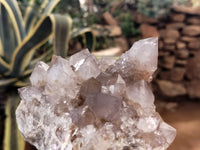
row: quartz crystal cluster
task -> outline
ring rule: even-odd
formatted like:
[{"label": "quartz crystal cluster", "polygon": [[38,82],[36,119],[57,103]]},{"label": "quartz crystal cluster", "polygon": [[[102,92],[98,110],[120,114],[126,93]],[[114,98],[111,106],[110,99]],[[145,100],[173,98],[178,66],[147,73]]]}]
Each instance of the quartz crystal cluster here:
[{"label": "quartz crystal cluster", "polygon": [[71,56],[69,60],[64,59],[58,56],[54,56],[50,65],[48,65],[43,62],[38,62],[30,78],[31,86],[26,87],[19,89],[21,101],[16,111],[17,122],[19,129],[26,141],[32,144],[39,150],[165,150],[171,144],[174,139],[176,134],[176,130],[164,122],[160,116],[155,110],[154,101],[154,96],[148,84],[152,79],[152,75],[157,67],[158,48],[157,38],[148,38],[137,42],[132,46],[130,50],[125,53],[117,60],[109,57],[105,57],[98,59],[94,56],[90,54],[88,50],[83,50],[75,55]]}]

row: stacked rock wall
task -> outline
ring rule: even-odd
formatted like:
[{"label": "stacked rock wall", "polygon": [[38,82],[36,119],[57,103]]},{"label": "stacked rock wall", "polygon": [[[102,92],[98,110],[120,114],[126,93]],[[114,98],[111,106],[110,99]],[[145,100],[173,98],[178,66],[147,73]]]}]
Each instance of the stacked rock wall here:
[{"label": "stacked rock wall", "polygon": [[140,28],[144,38],[153,35],[159,35],[159,67],[156,79],[156,83],[160,92],[165,96],[169,97],[184,96],[188,96],[191,98],[200,98],[200,8],[196,8],[182,7],[178,6],[173,8],[169,17],[162,20],[157,20],[140,16],[136,18],[136,22],[140,24]]}]

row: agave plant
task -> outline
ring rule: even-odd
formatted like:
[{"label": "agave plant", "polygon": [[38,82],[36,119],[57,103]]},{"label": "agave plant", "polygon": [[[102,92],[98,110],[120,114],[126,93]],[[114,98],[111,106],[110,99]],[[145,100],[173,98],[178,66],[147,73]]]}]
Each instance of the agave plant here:
[{"label": "agave plant", "polygon": [[[0,87],[5,86],[14,85],[18,86],[23,85],[27,82],[22,81],[32,72],[32,67],[36,62],[40,60],[49,61],[53,53],[60,56],[67,57],[68,44],[69,40],[78,36],[81,36],[82,40],[86,47],[92,50],[94,46],[95,39],[90,29],[88,28],[72,29],[72,19],[67,15],[63,16],[58,14],[50,14],[56,5],[58,4],[59,0],[44,0],[38,11],[41,15],[40,19],[35,13],[34,5],[35,1],[34,0],[30,0],[28,5],[27,5],[24,17],[22,17],[20,9],[16,0],[0,0]],[[53,46],[48,46],[44,52],[39,48],[47,42],[52,43]],[[35,54],[37,50],[37,56]]]},{"label": "agave plant", "polygon": [[[16,0],[0,0],[0,89],[7,87],[22,86],[27,84],[26,80],[32,71],[33,67],[38,61],[42,60],[48,62],[51,58],[52,54],[59,55],[66,58],[68,51],[68,44],[70,39],[78,37],[81,37],[82,43],[83,45],[91,50],[94,48],[95,40],[94,36],[89,28],[72,29],[72,20],[68,14],[64,16],[57,14],[51,14],[51,13],[60,0],[44,0],[37,12],[42,16],[36,14],[35,7],[35,1],[31,0],[29,1],[23,16],[21,12],[18,4]],[[20,136],[19,132],[17,131],[15,119],[15,109],[19,101],[19,99],[16,94],[16,91],[9,91],[9,95],[7,100],[5,109],[6,119],[5,123],[4,144],[4,150],[20,150],[24,149],[24,142]]]}]

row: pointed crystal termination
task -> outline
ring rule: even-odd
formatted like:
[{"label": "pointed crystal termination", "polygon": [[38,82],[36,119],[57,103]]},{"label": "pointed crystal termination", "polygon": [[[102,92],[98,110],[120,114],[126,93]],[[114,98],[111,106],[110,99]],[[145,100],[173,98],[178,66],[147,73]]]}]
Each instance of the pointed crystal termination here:
[{"label": "pointed crystal termination", "polygon": [[118,72],[124,79],[126,81],[131,83],[139,80],[144,80],[150,82],[152,79],[152,75],[157,68],[158,47],[158,42],[157,44],[158,38],[149,38],[147,39],[141,40],[134,43],[130,50],[123,54],[119,59],[114,65],[114,66],[111,70],[114,72]]},{"label": "pointed crystal termination", "polygon": [[172,127],[164,122],[160,116],[155,110],[154,101],[154,96],[149,86],[153,74],[157,67],[158,47],[157,38],[149,38],[137,42],[132,46],[130,50],[123,54],[118,60],[107,58],[103,58],[98,60],[90,54],[88,50],[84,50],[72,56],[68,61],[60,57],[54,56],[50,66],[42,62],[37,64],[30,78],[31,82],[31,86],[19,89],[21,101],[16,111],[17,122],[19,129],[25,140],[32,144],[40,150],[134,150],[166,150],[173,141],[176,135],[176,130]]}]

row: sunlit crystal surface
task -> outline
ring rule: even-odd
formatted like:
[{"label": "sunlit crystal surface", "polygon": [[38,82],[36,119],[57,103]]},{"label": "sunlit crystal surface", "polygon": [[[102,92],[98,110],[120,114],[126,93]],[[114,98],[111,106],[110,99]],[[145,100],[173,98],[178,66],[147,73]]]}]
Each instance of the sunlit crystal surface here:
[{"label": "sunlit crystal surface", "polygon": [[97,59],[90,54],[88,50],[84,50],[72,56],[69,61],[54,55],[50,66],[40,61],[36,66],[30,78],[31,86],[26,87],[19,89],[21,100],[16,112],[17,121],[19,129],[26,141],[32,144],[40,150],[165,150],[173,141],[176,134],[176,130],[164,122],[155,110],[154,101],[154,96],[149,86],[153,74],[157,67],[158,48],[157,38],[149,38],[137,42],[132,46],[130,50],[125,53],[117,60],[109,58],[105,58]]}]

